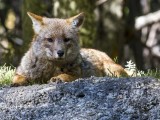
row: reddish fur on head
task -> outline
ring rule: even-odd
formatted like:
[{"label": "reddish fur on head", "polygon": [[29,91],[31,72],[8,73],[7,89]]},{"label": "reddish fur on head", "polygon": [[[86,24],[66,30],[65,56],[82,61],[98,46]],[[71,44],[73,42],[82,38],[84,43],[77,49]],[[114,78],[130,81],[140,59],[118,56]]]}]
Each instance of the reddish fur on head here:
[{"label": "reddish fur on head", "polygon": [[29,18],[33,18],[37,20],[38,21],[42,22],[42,17],[37,15],[30,12],[27,12],[27,14],[31,17]]}]

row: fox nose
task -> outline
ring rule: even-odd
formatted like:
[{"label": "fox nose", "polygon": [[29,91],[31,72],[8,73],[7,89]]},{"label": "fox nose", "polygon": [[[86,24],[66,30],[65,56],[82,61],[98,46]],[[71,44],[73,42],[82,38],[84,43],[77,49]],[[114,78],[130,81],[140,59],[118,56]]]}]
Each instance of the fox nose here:
[{"label": "fox nose", "polygon": [[64,55],[64,51],[62,50],[58,50],[60,51],[57,51],[58,56],[61,57]]}]

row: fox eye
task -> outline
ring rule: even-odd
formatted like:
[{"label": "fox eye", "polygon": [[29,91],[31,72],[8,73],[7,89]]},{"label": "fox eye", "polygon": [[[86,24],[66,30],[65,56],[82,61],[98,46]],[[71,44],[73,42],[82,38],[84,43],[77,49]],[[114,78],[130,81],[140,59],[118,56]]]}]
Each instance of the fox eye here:
[{"label": "fox eye", "polygon": [[68,42],[72,39],[69,38],[66,38],[65,37],[64,42]]},{"label": "fox eye", "polygon": [[51,38],[46,38],[48,42],[53,42],[53,39]]}]

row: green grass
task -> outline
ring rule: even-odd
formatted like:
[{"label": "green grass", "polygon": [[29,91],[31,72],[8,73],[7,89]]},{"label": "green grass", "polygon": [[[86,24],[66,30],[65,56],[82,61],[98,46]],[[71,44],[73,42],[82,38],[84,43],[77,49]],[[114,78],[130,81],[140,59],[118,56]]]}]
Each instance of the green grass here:
[{"label": "green grass", "polygon": [[126,62],[128,63],[125,65],[125,69],[130,76],[133,77],[152,77],[160,79],[160,69],[156,69],[154,70],[148,69],[146,72],[138,70],[136,64],[131,60]]},{"label": "green grass", "polygon": [[10,66],[2,65],[4,66],[0,66],[0,86],[8,85],[11,84],[11,81],[13,77],[15,72],[15,68]]},{"label": "green grass", "polygon": [[150,70],[150,69],[141,76],[143,76],[152,77],[160,79],[160,70],[156,69],[157,70]]}]

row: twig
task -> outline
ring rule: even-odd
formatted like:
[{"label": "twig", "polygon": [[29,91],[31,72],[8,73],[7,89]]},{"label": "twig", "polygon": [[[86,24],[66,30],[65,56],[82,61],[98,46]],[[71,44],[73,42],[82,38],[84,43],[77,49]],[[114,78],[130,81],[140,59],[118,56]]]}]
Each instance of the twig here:
[{"label": "twig", "polygon": [[108,1],[109,0],[99,0],[96,2],[96,6],[98,6]]}]

